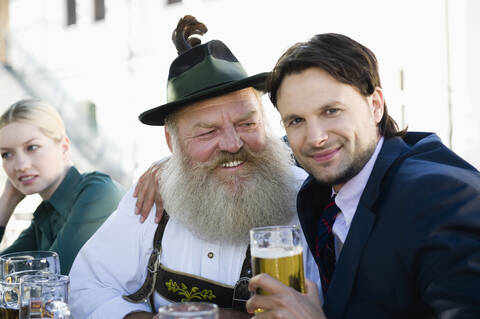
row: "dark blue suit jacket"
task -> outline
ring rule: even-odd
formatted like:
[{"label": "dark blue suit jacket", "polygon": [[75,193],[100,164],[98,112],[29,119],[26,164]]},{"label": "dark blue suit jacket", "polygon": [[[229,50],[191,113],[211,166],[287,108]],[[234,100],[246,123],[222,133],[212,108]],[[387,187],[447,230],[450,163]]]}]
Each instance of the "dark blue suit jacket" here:
[{"label": "dark blue suit jacket", "polygon": [[[478,171],[443,145],[436,135],[427,133],[408,133],[403,139],[396,137],[385,140],[360,200],[347,237],[337,263],[330,287],[325,298],[324,310],[328,319],[341,318],[480,318],[480,175]],[[300,220],[312,253],[318,215],[331,194],[331,187],[320,186],[311,175],[305,182],[298,196],[297,203]]]}]

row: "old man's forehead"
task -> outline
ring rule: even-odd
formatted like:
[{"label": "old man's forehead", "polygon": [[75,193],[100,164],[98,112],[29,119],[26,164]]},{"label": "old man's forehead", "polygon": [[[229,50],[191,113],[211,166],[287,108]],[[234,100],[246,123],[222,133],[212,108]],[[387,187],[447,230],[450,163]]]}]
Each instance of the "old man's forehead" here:
[{"label": "old man's forehead", "polygon": [[254,98],[258,101],[262,101],[259,97],[258,91],[251,87],[238,90],[218,96],[199,101],[192,103],[185,108],[186,111],[189,107],[208,106],[213,106],[225,104],[230,103],[235,103],[241,101],[248,100]]},{"label": "old man's forehead", "polygon": [[232,92],[219,96],[210,98],[189,104],[189,105],[176,112],[175,117],[180,118],[184,115],[187,115],[193,113],[197,113],[201,110],[217,106],[228,105],[233,107],[237,106],[240,107],[245,106],[249,106],[248,109],[257,109],[261,110],[261,94],[252,88],[247,88],[245,89],[239,90]]}]

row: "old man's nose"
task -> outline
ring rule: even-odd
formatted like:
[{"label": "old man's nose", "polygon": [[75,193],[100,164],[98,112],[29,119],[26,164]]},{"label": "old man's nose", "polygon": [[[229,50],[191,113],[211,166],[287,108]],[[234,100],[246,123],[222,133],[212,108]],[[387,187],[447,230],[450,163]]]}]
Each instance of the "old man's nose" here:
[{"label": "old man's nose", "polygon": [[235,153],[239,151],[243,145],[243,142],[238,134],[235,129],[235,128],[232,127],[225,130],[223,134],[219,143],[219,147],[221,151],[226,151],[231,153]]}]

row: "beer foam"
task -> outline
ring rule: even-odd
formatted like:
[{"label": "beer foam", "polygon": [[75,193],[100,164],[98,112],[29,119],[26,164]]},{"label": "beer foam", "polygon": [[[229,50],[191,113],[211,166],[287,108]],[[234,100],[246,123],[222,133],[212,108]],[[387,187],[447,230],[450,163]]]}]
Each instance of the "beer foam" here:
[{"label": "beer foam", "polygon": [[303,252],[303,248],[300,246],[298,247],[294,247],[288,248],[280,247],[258,248],[259,247],[253,248],[252,249],[251,254],[253,257],[262,258],[266,258],[271,259],[276,258],[280,258],[292,256],[300,254]]}]

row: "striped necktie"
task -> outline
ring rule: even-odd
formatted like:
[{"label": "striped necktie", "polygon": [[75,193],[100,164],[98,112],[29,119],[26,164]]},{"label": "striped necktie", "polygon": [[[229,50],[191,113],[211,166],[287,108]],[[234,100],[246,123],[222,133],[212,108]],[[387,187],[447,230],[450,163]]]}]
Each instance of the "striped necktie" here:
[{"label": "striped necktie", "polygon": [[324,208],[322,214],[319,219],[317,227],[317,233],[315,245],[316,251],[316,258],[320,271],[320,277],[324,296],[325,296],[334,272],[336,260],[334,244],[334,238],[332,228],[335,220],[340,210],[335,203],[335,194]]}]

